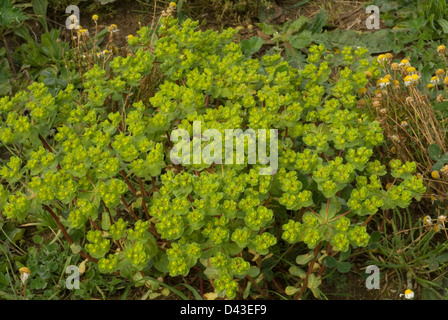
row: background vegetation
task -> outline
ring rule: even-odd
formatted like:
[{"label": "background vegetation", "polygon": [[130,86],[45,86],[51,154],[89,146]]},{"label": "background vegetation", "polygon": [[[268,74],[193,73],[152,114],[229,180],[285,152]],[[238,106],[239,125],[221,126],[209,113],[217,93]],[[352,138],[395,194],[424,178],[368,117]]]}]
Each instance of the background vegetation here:
[{"label": "background vegetation", "polygon": [[[359,91],[358,108],[380,122],[386,139],[385,144],[375,150],[375,156],[384,164],[394,158],[415,162],[427,189],[422,199],[405,209],[384,210],[371,218],[369,225],[371,240],[367,247],[349,251],[336,258],[329,257],[317,263],[325,267],[318,295],[308,289],[301,298],[311,299],[400,299],[407,288],[414,290],[417,299],[448,299],[448,237],[446,229],[446,203],[448,192],[448,151],[446,138],[448,67],[446,51],[448,28],[447,1],[435,0],[421,2],[408,0],[388,1],[345,1],[339,0],[303,1],[233,0],[179,0],[175,14],[181,22],[189,18],[199,21],[201,30],[222,30],[229,26],[239,29],[237,37],[248,54],[260,57],[266,53],[280,53],[293,67],[304,68],[312,44],[324,44],[328,53],[340,53],[347,47],[366,47],[371,61],[379,61],[381,75],[370,80],[368,93]],[[126,54],[128,35],[136,35],[136,31],[155,22],[169,5],[168,1],[139,0],[135,1],[36,0],[28,1],[0,0],[0,96],[12,96],[35,81],[43,82],[53,95],[66,88],[69,82],[81,89],[83,75],[88,71],[89,65],[82,55],[93,48],[106,50],[115,56]],[[67,265],[85,263],[78,250],[66,242],[51,216],[26,224],[9,221],[0,214],[0,299],[55,299],[207,299],[202,293],[211,291],[202,273],[169,279],[154,279],[135,283],[100,272],[95,264],[86,263],[80,290],[66,290],[65,283]],[[294,299],[294,295],[285,288],[304,277],[301,270],[309,270],[312,257],[293,248],[285,256],[275,257],[282,262],[271,267],[269,258],[263,267],[272,271],[270,282],[256,277],[244,293],[244,298]],[[79,5],[82,26],[96,39],[81,48],[65,25],[68,15],[64,9],[71,4]],[[368,291],[365,287],[365,268],[371,264],[379,265],[381,272],[381,289]],[[381,30],[367,30],[365,7],[371,4],[379,5],[381,12]],[[21,281],[19,269],[25,265],[32,271],[25,289]],[[405,77],[416,73],[419,82],[411,88],[405,85]],[[118,31],[110,40],[108,28],[116,23]],[[2,148],[3,164],[9,160],[8,149]],[[93,14],[100,16],[98,22],[91,20]],[[410,64],[403,68],[404,59]],[[295,261],[294,267],[286,261]]]}]

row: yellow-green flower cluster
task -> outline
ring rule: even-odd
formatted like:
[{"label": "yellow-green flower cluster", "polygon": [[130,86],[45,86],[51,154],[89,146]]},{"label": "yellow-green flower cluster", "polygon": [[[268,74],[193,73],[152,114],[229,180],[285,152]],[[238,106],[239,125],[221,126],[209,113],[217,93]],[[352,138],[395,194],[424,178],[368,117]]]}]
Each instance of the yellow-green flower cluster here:
[{"label": "yellow-green flower cluster", "polygon": [[70,211],[69,215],[68,220],[73,228],[75,228],[80,229],[84,227],[89,217],[95,217],[96,213],[96,209],[93,204],[85,199],[80,198],[77,202],[77,206],[74,210]]},{"label": "yellow-green flower cluster", "polygon": [[124,237],[125,236],[127,223],[121,218],[119,218],[115,223],[110,226],[109,233],[112,237],[114,240],[118,240]]},{"label": "yellow-green flower cluster", "polygon": [[94,231],[90,230],[87,234],[86,238],[90,243],[86,244],[85,247],[92,257],[99,259],[103,258],[107,253],[110,249],[110,241],[107,239],[102,237],[101,231],[97,230]]},{"label": "yellow-green flower cluster", "polygon": [[110,254],[109,253],[108,258],[101,258],[98,262],[98,267],[100,272],[105,273],[112,273],[116,272],[118,268],[119,258],[117,255]]},{"label": "yellow-green flower cluster", "polygon": [[107,207],[114,208],[120,203],[120,199],[121,195],[125,193],[128,189],[127,185],[122,180],[116,179],[111,179],[106,182],[99,183],[98,188],[98,193],[101,198],[104,202]]},{"label": "yellow-green flower cluster", "polygon": [[191,268],[195,265],[202,252],[202,251],[198,243],[193,242],[185,246],[181,246],[177,243],[173,243],[171,248],[166,251],[169,263],[168,264],[168,269],[171,276],[175,276],[180,275],[186,276]]}]

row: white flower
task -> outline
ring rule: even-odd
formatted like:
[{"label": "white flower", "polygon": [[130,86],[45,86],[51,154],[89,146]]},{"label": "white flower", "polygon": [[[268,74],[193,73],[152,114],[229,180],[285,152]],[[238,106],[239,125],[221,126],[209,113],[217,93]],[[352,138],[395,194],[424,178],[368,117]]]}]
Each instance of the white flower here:
[{"label": "white flower", "polygon": [[440,82],[440,81],[439,77],[435,76],[431,78],[430,83],[434,85],[438,85]]},{"label": "white flower", "polygon": [[432,224],[432,220],[430,216],[428,215],[424,217],[423,220],[423,224],[426,225],[430,225]]},{"label": "white flower", "polygon": [[414,297],[414,292],[412,290],[408,289],[407,289],[404,294],[400,294],[400,297],[404,296],[407,299],[413,299]]},{"label": "white flower", "polygon": [[31,273],[31,271],[26,267],[21,267],[19,270],[20,274],[20,278],[23,284],[25,284],[25,283],[29,277]]}]

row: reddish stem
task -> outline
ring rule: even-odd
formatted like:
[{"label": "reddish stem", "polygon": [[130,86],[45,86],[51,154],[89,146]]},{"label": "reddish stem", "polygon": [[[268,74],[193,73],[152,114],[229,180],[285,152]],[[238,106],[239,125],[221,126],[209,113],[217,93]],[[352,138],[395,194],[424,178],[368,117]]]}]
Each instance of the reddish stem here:
[{"label": "reddish stem", "polygon": [[120,173],[123,178],[131,191],[138,199],[138,197],[136,190],[133,187],[132,185],[127,178],[125,174],[124,170],[120,170]]},{"label": "reddish stem", "polygon": [[[315,262],[316,262],[319,251],[321,246],[321,241],[317,246],[314,251],[314,257],[312,261],[310,263],[304,282],[301,289],[296,295],[294,298],[295,300],[299,300],[305,291],[306,290],[309,277],[313,270]],[[298,286],[298,285],[299,284],[295,285]]]},{"label": "reddish stem", "polygon": [[123,204],[124,204],[128,211],[134,218],[137,222],[139,219],[137,215],[136,215],[127,203],[124,197],[122,196],[121,195],[121,200]]},{"label": "reddish stem", "polygon": [[[63,234],[66,239],[71,245],[74,243],[73,241],[68,234],[65,228],[61,223],[59,219],[52,209],[46,205],[43,205],[43,206],[47,212],[51,213],[50,214],[58,225]],[[88,254],[82,251],[80,251],[79,254],[85,258],[95,263],[99,262],[98,261],[98,260],[92,257]]]}]

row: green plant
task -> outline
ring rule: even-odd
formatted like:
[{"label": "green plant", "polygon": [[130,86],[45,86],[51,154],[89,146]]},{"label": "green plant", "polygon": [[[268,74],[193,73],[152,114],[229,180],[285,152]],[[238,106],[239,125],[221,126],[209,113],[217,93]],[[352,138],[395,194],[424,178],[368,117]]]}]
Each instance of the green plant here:
[{"label": "green plant", "polygon": [[[338,55],[325,54],[325,45],[312,46],[303,71],[293,68],[277,54],[263,56],[261,60],[253,59],[233,39],[237,30],[227,29],[221,33],[197,30],[198,23],[187,19],[180,25],[170,16],[162,17],[156,37],[147,26],[128,39],[130,54],[125,57],[118,56],[109,61],[101,56],[83,76],[83,90],[76,90],[71,84],[53,95],[45,84],[36,82],[14,96],[2,98],[0,102],[1,119],[0,138],[11,154],[0,172],[6,183],[0,190],[0,206],[6,219],[21,222],[51,216],[74,251],[97,265],[100,271],[139,281],[160,276],[185,276],[198,269],[206,275],[218,296],[230,298],[250,294],[251,288],[243,287],[247,279],[262,296],[265,278],[272,278],[262,266],[264,257],[284,254],[286,243],[299,246],[309,254],[309,268],[302,281],[292,275],[289,281],[295,281],[294,289],[287,291],[300,299],[308,287],[318,296],[321,272],[314,274],[314,266],[321,247],[331,256],[367,245],[369,241],[366,225],[379,210],[406,207],[425,190],[421,180],[414,175],[415,164],[395,161],[390,172],[395,181],[388,190],[383,186],[386,167],[372,158],[374,147],[384,142],[379,123],[360,113],[356,106],[356,92],[367,85],[366,71],[378,75],[377,62],[370,64],[365,57],[367,50],[347,47]],[[216,129],[223,134],[228,128],[278,129],[278,147],[271,143],[277,136],[267,135],[270,156],[279,152],[278,173],[271,175],[260,174],[263,163],[249,164],[246,155],[232,151],[231,156],[245,159],[241,164],[210,164],[203,159],[197,163],[169,163],[173,144],[170,135],[173,129],[184,129],[193,134],[193,121],[201,121],[201,130]],[[202,149],[218,151],[212,142],[203,141]],[[247,137],[247,141],[237,139],[236,146],[254,143],[254,137]],[[332,74],[332,66],[339,60],[345,66]]]},{"label": "green plant", "polygon": [[448,281],[445,270],[448,262],[448,256],[446,252],[446,242],[448,238],[444,224],[446,217],[438,212],[438,206],[434,205],[434,207],[426,217],[416,217],[409,209],[401,210],[396,209],[391,211],[391,217],[387,217],[387,213],[383,218],[375,217],[375,221],[380,227],[381,232],[375,232],[375,241],[371,243],[363,254],[369,257],[365,265],[375,265],[381,268],[381,274],[389,273],[389,285],[382,282],[381,286],[385,285],[392,289],[389,293],[391,298],[396,299],[407,289],[415,290],[419,286],[420,298],[424,300],[432,299],[438,300],[447,298],[446,292]]}]

